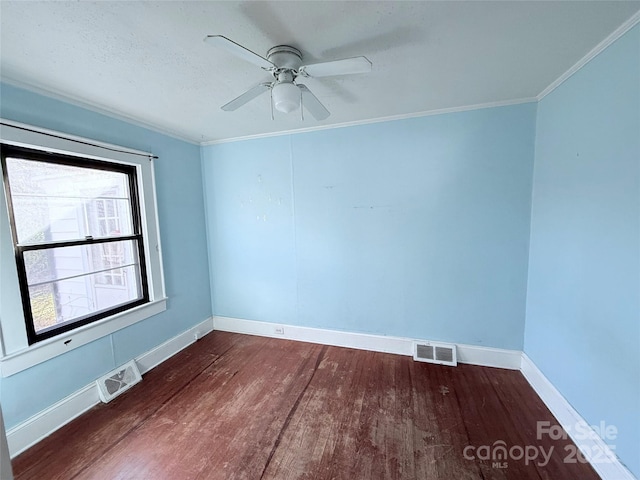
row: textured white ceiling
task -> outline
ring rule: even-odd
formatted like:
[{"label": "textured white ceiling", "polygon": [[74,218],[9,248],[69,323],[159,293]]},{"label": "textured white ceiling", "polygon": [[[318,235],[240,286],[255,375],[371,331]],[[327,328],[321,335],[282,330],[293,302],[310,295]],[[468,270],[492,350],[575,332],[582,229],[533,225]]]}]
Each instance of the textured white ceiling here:
[{"label": "textured white ceiling", "polygon": [[[0,73],[6,81],[45,90],[108,110],[196,142],[211,141],[467,106],[535,97],[639,9],[640,1],[472,2],[399,1],[379,2],[346,1],[248,2],[179,1],[165,2],[30,2],[0,1]],[[202,41],[207,34],[222,34],[264,56],[272,45],[289,44],[303,51],[303,64],[365,54],[374,63],[371,74],[304,80],[306,84],[332,113],[327,120],[318,123],[310,116],[276,114],[272,121],[267,93],[234,112],[222,112],[219,107],[256,84],[270,79],[268,73]]]}]

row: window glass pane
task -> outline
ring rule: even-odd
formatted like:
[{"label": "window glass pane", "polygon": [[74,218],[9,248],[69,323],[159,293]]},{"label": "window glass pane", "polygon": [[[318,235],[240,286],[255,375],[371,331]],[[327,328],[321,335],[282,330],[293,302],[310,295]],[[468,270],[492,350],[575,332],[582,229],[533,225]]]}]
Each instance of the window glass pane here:
[{"label": "window glass pane", "polygon": [[10,157],[6,159],[7,171],[12,198],[18,243],[23,244],[82,239],[89,235],[95,238],[132,234],[133,230],[128,174],[98,169],[56,164]]},{"label": "window glass pane", "polygon": [[45,283],[93,273],[103,273],[95,277],[97,282],[113,284],[112,279],[119,278],[117,285],[126,285],[120,267],[138,264],[137,245],[137,240],[125,240],[96,244],[46,248],[24,252],[24,259],[28,286],[35,286]]},{"label": "window glass pane", "polygon": [[[30,301],[36,333],[40,333],[47,329],[80,320],[84,318],[142,298],[142,289],[137,280],[139,276],[138,265],[113,269],[106,272],[78,276],[29,287]],[[105,275],[112,275],[116,278],[122,280],[122,284],[114,283],[105,283]]]},{"label": "window glass pane", "polygon": [[39,331],[45,328],[56,325],[58,319],[55,301],[55,294],[53,284],[45,284],[37,287],[29,288],[31,308],[35,330]]}]

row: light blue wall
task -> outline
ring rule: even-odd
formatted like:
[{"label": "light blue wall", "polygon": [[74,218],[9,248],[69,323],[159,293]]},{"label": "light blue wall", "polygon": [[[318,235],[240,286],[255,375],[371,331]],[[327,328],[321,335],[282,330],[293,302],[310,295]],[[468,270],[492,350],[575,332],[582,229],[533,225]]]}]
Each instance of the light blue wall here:
[{"label": "light blue wall", "polygon": [[[199,148],[138,127],[3,84],[0,114],[6,118],[157,153],[156,178],[169,311],[39,366],[0,381],[2,406],[9,428],[106,372],[209,316],[213,310],[218,315],[339,330],[413,337],[514,349],[523,349],[588,422],[616,425],[620,432],[614,446],[624,462],[640,477],[637,449],[640,444],[640,215],[640,27],[636,27],[536,105],[532,104],[487,109]],[[49,381],[58,372],[65,372],[60,383]]]},{"label": "light blue wall", "polygon": [[586,420],[596,425],[603,421],[618,428],[619,436],[613,443],[620,458],[640,477],[640,272],[640,26],[636,26],[539,103],[538,110],[525,345],[525,352]]},{"label": "light blue wall", "polygon": [[[2,83],[0,91],[0,117],[7,119],[155,153],[160,157],[155,164],[157,198],[168,306],[167,311],[49,361],[2,380],[1,402],[7,428],[14,426],[91,382],[101,375],[163,342],[211,316],[211,305],[208,268],[206,263],[207,251],[204,222],[204,207],[201,172],[200,147],[56,100]],[[2,271],[15,267],[8,261],[3,248]],[[11,287],[3,280],[2,289]],[[3,279],[13,277],[2,274]]]},{"label": "light blue wall", "polygon": [[203,162],[214,312],[218,315],[322,328],[429,339],[521,350],[523,342],[536,105],[526,104],[210,146],[203,149]]}]

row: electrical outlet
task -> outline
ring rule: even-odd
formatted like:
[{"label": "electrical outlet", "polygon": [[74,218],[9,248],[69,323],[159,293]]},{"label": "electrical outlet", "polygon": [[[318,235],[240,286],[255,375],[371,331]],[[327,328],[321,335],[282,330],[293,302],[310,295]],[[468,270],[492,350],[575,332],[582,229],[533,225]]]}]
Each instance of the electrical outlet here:
[{"label": "electrical outlet", "polygon": [[284,327],[280,326],[276,326],[274,330],[274,334],[280,335],[284,335]]}]

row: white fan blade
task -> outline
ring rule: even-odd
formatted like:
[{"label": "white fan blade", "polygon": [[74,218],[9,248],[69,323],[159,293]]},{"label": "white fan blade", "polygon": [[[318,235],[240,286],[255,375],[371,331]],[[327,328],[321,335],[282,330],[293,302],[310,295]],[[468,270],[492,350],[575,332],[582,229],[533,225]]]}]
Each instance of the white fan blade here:
[{"label": "white fan blade", "polygon": [[302,84],[296,84],[302,92],[302,102],[303,106],[307,109],[316,120],[320,121],[325,119],[329,117],[330,113],[324,106],[306,86]]},{"label": "white fan blade", "polygon": [[227,111],[233,111],[237,109],[271,88],[271,83],[262,83],[250,89],[238,97],[221,107],[222,110]]},{"label": "white fan blade", "polygon": [[236,56],[267,70],[277,67],[266,59],[231,40],[221,35],[207,35],[204,40],[204,41],[224,50]]},{"label": "white fan blade", "polygon": [[333,61],[301,66],[298,70],[301,75],[312,77],[322,77],[338,75],[342,75],[364,73],[369,73],[372,68],[372,63],[364,56],[356,57]]}]

